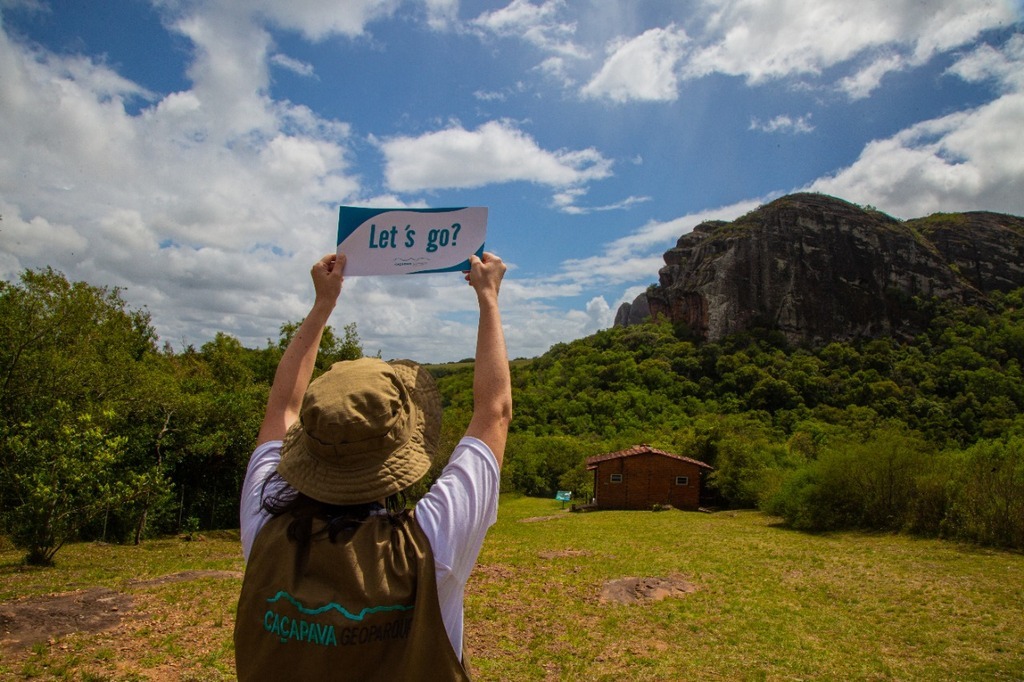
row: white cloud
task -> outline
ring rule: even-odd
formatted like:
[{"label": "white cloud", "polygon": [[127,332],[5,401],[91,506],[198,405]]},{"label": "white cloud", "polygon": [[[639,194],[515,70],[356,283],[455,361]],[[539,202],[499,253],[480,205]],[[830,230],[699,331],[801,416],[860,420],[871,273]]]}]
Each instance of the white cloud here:
[{"label": "white cloud", "polygon": [[593,333],[599,330],[609,328],[614,321],[614,314],[607,302],[604,298],[599,296],[594,298],[589,301],[586,307],[586,313],[589,319],[589,329],[587,333]]},{"label": "white cloud", "polygon": [[0,9],[10,9],[25,10],[35,12],[43,12],[48,13],[52,11],[48,5],[42,0],[0,0]]},{"label": "white cloud", "polygon": [[575,83],[575,78],[570,75],[565,57],[553,56],[544,60],[533,69],[538,71],[564,88],[568,89],[573,87]]},{"label": "white cloud", "polygon": [[268,33],[251,22],[228,13],[211,13],[205,14],[192,14],[178,19],[173,27],[194,44],[194,58],[188,68],[188,75],[193,81],[192,93],[201,104],[202,133],[218,141],[255,130],[273,129],[275,121],[269,110],[269,101],[266,95],[269,84],[267,52],[270,45],[270,37]]},{"label": "white cloud", "polygon": [[968,82],[981,82],[989,80],[995,81],[1003,91],[1024,91],[1024,35],[1015,34],[1007,42],[1002,50],[989,45],[983,45],[963,56],[947,70],[947,74],[957,76]]},{"label": "white cloud", "polygon": [[1019,214],[1024,212],[1024,138],[1019,134],[1024,127],[1024,94],[1014,93],[972,110],[917,124],[890,138],[869,142],[855,163],[832,176],[813,183],[810,189],[840,196],[855,202],[872,204],[889,213],[904,218],[917,217],[940,211],[988,210]]},{"label": "white cloud", "polygon": [[277,182],[288,182],[293,175],[303,181],[311,177],[317,177],[327,174],[332,167],[340,166],[341,154],[337,147],[325,146],[315,140],[278,134],[259,149],[260,161]]},{"label": "white cloud", "polygon": [[699,77],[714,73],[742,76],[752,83],[760,83],[768,79],[820,73],[830,67],[848,62],[861,55],[875,55],[866,69],[845,83],[846,91],[856,96],[868,89],[888,70],[924,63],[934,55],[964,45],[985,30],[1013,24],[1018,18],[1012,3],[1002,0],[934,0],[924,3],[913,0],[862,0],[855,3],[844,0],[820,0],[811,4],[800,0],[727,0],[705,4],[710,10],[706,29],[711,43],[692,53],[683,70],[688,77]]},{"label": "white cloud", "polygon": [[651,196],[630,196],[614,203],[596,206],[580,206],[579,202],[587,193],[586,188],[570,188],[554,194],[553,199],[553,206],[562,212],[573,215],[584,215],[594,213],[628,209],[635,205],[651,201]]},{"label": "white cloud", "polygon": [[511,95],[521,93],[526,90],[526,84],[522,81],[518,81],[514,84],[498,90],[478,90],[474,92],[474,97],[478,100],[484,102],[505,102]]},{"label": "white cloud", "polygon": [[490,121],[471,131],[457,125],[417,137],[400,137],[390,138],[379,143],[385,156],[387,185],[395,191],[418,191],[430,189],[479,187],[490,184],[517,181],[526,181],[554,187],[566,187],[607,177],[611,174],[611,162],[594,149],[549,151],[542,149],[532,137],[517,129],[509,121]]},{"label": "white cloud", "polygon": [[575,214],[583,214],[583,210],[576,206],[578,200],[585,196],[587,192],[585,188],[568,188],[562,191],[557,192],[553,195],[552,200],[553,205],[559,210],[566,213]]},{"label": "white cloud", "polygon": [[749,129],[754,130],[771,133],[778,132],[799,134],[813,132],[814,126],[810,123],[811,113],[797,118],[793,118],[787,115],[779,115],[765,122],[756,118],[752,119]]},{"label": "white cloud", "polygon": [[554,344],[582,337],[610,327],[614,320],[614,313],[603,296],[594,296],[568,308],[560,300],[558,306],[551,305],[549,301],[579,296],[580,292],[569,287],[550,285],[543,281],[516,279],[503,282],[502,289],[503,326],[511,357],[535,357],[545,352]]},{"label": "white cloud", "polygon": [[514,0],[503,8],[483,13],[470,23],[477,28],[501,37],[517,37],[545,51],[568,57],[581,58],[586,56],[586,52],[572,41],[576,28],[575,22],[562,22],[556,19],[565,5],[564,0],[548,0],[536,5],[528,0]]},{"label": "white cloud", "polygon": [[504,90],[502,91],[494,91],[478,90],[474,92],[474,97],[478,100],[485,102],[502,102],[506,100],[508,96],[508,92]]},{"label": "white cloud", "polygon": [[902,70],[906,65],[906,60],[898,55],[883,55],[876,59],[858,72],[839,81],[838,88],[845,93],[852,100],[864,99],[871,95],[873,91],[879,87],[884,76],[890,73]]},{"label": "white cloud", "polygon": [[536,6],[528,0],[514,0],[503,8],[483,13],[473,21],[475,25],[499,35],[521,35],[534,28],[550,24],[562,3],[557,0],[552,0]]},{"label": "white cloud", "polygon": [[459,5],[459,0],[423,0],[427,13],[429,25],[438,30],[447,29],[457,21]]},{"label": "white cloud", "polygon": [[[310,0],[290,0],[284,3],[277,0],[246,0],[240,7],[241,11],[266,18],[281,28],[298,30],[311,40],[318,41],[332,35],[359,36],[371,22],[391,15],[400,4],[399,0]],[[440,12],[446,3],[439,0],[426,2]],[[231,0],[218,0],[219,4],[229,7],[238,5]]]},{"label": "white cloud", "polygon": [[566,260],[561,265],[560,272],[552,281],[563,283],[570,282],[582,289],[600,283],[607,285],[634,283],[639,280],[652,280],[664,264],[663,255],[666,250],[672,247],[680,236],[689,232],[697,225],[708,220],[731,220],[752,210],[763,202],[756,200],[747,200],[730,205],[693,213],[668,221],[651,221],[625,236],[604,245],[602,253],[588,258]]},{"label": "white cloud", "polygon": [[10,262],[15,264],[14,269],[0,273],[0,275],[15,276],[20,269],[17,265],[21,260],[48,262],[49,254],[68,254],[62,261],[63,265],[73,263],[76,251],[80,253],[86,249],[88,241],[80,232],[70,225],[53,223],[40,216],[36,216],[27,221],[21,217],[21,212],[18,206],[0,200],[0,232],[3,236],[4,250],[10,258]]},{"label": "white cloud", "polygon": [[314,68],[311,64],[295,59],[283,54],[277,53],[270,58],[271,63],[301,76],[310,77],[314,75]]},{"label": "white cloud", "polygon": [[632,303],[640,294],[645,292],[650,285],[646,284],[627,288],[626,288],[616,302],[614,308],[617,313],[618,308],[624,303]]},{"label": "white cloud", "polygon": [[673,26],[651,29],[631,40],[614,42],[608,47],[609,56],[597,74],[581,89],[580,94],[588,98],[607,98],[617,102],[623,102],[631,100],[668,101],[676,99],[678,95],[678,82],[677,67],[684,55],[684,48],[689,39],[684,31]]}]

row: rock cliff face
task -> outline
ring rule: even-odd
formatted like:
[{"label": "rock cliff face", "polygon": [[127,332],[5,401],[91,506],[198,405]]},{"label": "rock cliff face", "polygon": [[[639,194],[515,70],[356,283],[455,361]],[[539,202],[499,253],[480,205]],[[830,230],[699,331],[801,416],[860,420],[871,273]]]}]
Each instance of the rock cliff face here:
[{"label": "rock cliff face", "polygon": [[707,221],[679,239],[676,246],[665,253],[658,284],[618,311],[616,325],[634,324],[654,316],[685,324],[697,335],[710,341],[757,326],[778,329],[793,343],[817,345],[831,341],[885,335],[904,336],[914,333],[924,322],[916,300],[934,297],[968,304],[982,301],[988,292],[1024,287],[1024,218],[991,213],[940,214],[905,222],[825,195],[797,194],[780,198],[733,222]]}]

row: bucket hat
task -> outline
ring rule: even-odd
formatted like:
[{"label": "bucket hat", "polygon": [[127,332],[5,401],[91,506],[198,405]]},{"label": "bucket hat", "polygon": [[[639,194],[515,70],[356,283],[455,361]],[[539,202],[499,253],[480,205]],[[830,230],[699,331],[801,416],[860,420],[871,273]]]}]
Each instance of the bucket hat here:
[{"label": "bucket hat", "polygon": [[283,442],[278,472],[292,487],[309,497],[328,504],[353,505],[373,502],[405,489],[417,482],[426,474],[438,449],[441,420],[441,398],[434,379],[424,368],[408,360],[385,362],[376,358],[363,358],[358,360],[338,362],[309,385],[302,400],[299,419],[289,429]]}]

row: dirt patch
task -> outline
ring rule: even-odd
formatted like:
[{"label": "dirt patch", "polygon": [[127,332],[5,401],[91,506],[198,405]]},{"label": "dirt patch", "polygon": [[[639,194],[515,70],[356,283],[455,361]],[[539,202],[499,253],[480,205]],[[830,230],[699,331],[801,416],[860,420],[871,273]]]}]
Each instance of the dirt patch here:
[{"label": "dirt patch", "polygon": [[490,583],[494,582],[503,583],[516,577],[516,572],[510,567],[504,565],[494,564],[478,564],[473,569],[473,576],[480,576],[481,582]]},{"label": "dirt patch", "polygon": [[0,646],[16,648],[26,648],[37,642],[42,642],[75,632],[105,630],[118,625],[124,615],[131,610],[133,603],[132,596],[106,588],[93,588],[87,590],[32,598],[0,604]]},{"label": "dirt patch", "polygon": [[188,581],[205,578],[242,578],[244,574],[240,571],[191,570],[193,571],[185,571],[158,577],[153,579],[132,581],[129,585],[147,587]]},{"label": "dirt patch", "polygon": [[519,523],[528,523],[541,522],[563,518],[563,516],[555,515],[550,516],[530,517],[527,518],[519,519]]},{"label": "dirt patch", "polygon": [[[40,642],[47,642],[76,632],[97,632],[117,627],[124,617],[132,613],[135,601],[131,595],[111,589],[98,587],[85,590],[23,599],[0,603],[0,648],[23,649]],[[236,571],[186,571],[148,580],[133,581],[129,585],[144,587],[207,578],[238,578],[243,574]]]},{"label": "dirt patch", "polygon": [[538,553],[539,558],[548,560],[589,556],[593,553],[585,550],[566,549],[562,550],[545,551]]},{"label": "dirt patch", "polygon": [[601,603],[647,603],[668,598],[679,598],[698,590],[697,586],[687,581],[684,577],[677,575],[666,577],[647,577],[643,578],[629,577],[607,582],[603,587],[600,597]]}]

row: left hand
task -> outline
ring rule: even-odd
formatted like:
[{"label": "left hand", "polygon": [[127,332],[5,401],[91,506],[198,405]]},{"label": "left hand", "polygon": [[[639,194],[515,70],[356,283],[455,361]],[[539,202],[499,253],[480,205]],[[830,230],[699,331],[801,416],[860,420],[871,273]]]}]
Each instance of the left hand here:
[{"label": "left hand", "polygon": [[312,267],[311,272],[317,302],[329,303],[333,306],[340,295],[343,284],[343,272],[347,261],[346,254],[337,255],[332,253],[324,256]]}]

